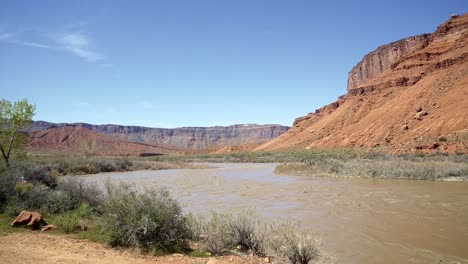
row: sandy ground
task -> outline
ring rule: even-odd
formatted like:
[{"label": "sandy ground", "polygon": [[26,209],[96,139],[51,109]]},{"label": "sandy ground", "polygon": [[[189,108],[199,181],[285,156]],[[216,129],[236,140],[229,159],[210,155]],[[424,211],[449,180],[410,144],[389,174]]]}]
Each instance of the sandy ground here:
[{"label": "sandy ground", "polygon": [[37,264],[44,263],[100,263],[107,264],[130,263],[134,264],[157,263],[170,263],[175,264],[188,263],[219,264],[223,263],[244,264],[265,263],[260,259],[251,257],[245,258],[234,256],[226,256],[214,258],[199,258],[189,257],[177,254],[159,257],[143,255],[135,251],[123,250],[116,250],[104,245],[84,240],[77,240],[64,235],[51,234],[36,232],[22,232],[9,234],[5,236],[0,236],[0,263],[33,263]]}]

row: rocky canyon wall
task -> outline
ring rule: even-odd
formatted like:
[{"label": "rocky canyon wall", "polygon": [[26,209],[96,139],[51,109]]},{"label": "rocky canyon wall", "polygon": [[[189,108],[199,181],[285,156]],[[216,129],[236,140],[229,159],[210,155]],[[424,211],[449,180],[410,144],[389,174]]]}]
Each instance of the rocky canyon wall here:
[{"label": "rocky canyon wall", "polygon": [[349,92],[359,87],[367,81],[376,77],[391,67],[391,65],[397,62],[405,55],[423,46],[427,41],[430,34],[420,34],[422,35],[413,36],[396,41],[386,45],[381,46],[370,53],[364,56],[362,60],[358,64],[354,66],[348,74],[348,78],[347,91]]}]

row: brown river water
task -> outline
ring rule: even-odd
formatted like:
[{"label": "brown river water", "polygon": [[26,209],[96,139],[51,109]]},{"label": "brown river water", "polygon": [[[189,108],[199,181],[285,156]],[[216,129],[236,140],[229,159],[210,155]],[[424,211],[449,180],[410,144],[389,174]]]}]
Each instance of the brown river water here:
[{"label": "brown river water", "polygon": [[341,179],[280,176],[273,173],[276,164],[247,164],[208,164],[216,168],[200,169],[190,169],[109,173],[87,176],[89,180],[101,182],[108,178],[117,181],[125,181],[142,187],[159,186],[166,186],[181,203],[184,210],[204,215],[213,210],[228,213],[234,213],[248,209],[255,209],[258,216],[264,220],[277,223],[284,221],[300,221],[302,225],[321,237],[325,250],[333,255],[335,263],[468,263],[468,183],[396,180]]}]

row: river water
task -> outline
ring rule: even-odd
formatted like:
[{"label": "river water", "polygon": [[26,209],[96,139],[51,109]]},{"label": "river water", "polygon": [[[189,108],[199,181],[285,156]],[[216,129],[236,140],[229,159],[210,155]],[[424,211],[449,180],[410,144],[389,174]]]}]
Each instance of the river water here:
[{"label": "river water", "polygon": [[181,203],[184,210],[204,215],[213,210],[220,212],[233,213],[247,209],[255,209],[258,216],[264,220],[278,223],[284,221],[299,221],[322,239],[325,250],[334,255],[335,263],[468,263],[468,184],[464,183],[394,180],[342,179],[298,177],[292,176],[280,176],[273,173],[276,164],[209,164],[212,168],[109,173],[87,176],[88,180],[101,182],[108,178],[113,180],[134,183],[139,187],[166,186]]}]

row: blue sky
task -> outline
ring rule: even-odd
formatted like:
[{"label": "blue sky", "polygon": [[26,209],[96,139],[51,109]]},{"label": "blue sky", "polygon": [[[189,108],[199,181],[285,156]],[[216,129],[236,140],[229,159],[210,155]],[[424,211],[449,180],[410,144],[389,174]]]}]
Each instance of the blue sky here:
[{"label": "blue sky", "polygon": [[453,13],[460,14],[468,11],[467,0],[413,1],[330,1],[228,0],[106,1],[39,1],[3,0],[0,5],[0,97],[10,100],[28,99],[37,105],[36,119],[57,122],[85,122],[99,124],[106,123],[160,127],[207,126],[249,123],[291,125],[294,119],[333,101],[346,92],[347,73],[364,55],[381,45],[412,35],[431,32]]}]

